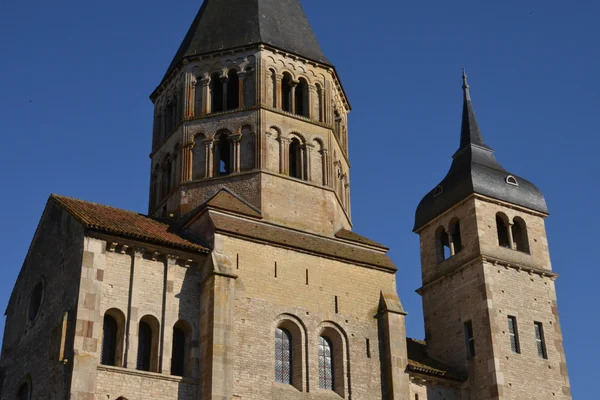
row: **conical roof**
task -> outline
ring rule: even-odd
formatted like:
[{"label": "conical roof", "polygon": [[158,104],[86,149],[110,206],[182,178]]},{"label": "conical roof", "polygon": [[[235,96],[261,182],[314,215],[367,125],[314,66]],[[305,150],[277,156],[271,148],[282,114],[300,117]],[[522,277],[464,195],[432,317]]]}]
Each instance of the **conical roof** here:
[{"label": "conical roof", "polygon": [[187,57],[257,44],[266,44],[311,60],[324,64],[330,65],[321,48],[299,1],[300,0],[204,0],[202,5],[169,68],[165,77]]},{"label": "conical roof", "polygon": [[463,89],[464,95],[461,134],[459,150],[454,154],[451,168],[442,182],[422,199],[416,211],[414,231],[417,231],[426,224],[473,193],[479,194],[509,203],[547,214],[548,212],[544,196],[538,188],[530,182],[504,169],[497,160],[492,149],[485,144],[478,124],[476,120],[466,76],[463,71]]}]

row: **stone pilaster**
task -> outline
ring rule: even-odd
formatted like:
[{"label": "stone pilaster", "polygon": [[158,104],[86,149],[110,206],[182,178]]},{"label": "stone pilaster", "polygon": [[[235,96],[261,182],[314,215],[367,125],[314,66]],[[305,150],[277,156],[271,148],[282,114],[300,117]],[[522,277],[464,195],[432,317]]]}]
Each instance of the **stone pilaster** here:
[{"label": "stone pilaster", "polygon": [[382,377],[384,393],[383,399],[388,400],[410,400],[409,376],[406,370],[408,363],[405,320],[406,314],[403,309],[397,294],[395,291],[385,292],[381,291],[378,318],[382,368]]},{"label": "stone pilaster", "polygon": [[201,106],[202,104],[201,114],[204,115],[209,113],[209,103],[210,105],[209,98],[209,89],[210,79],[207,75],[200,80],[202,93],[201,94]]},{"label": "stone pilaster", "polygon": [[306,170],[304,177],[308,182],[312,181],[312,153],[314,150],[315,145],[306,144],[305,147],[305,156],[306,160],[305,165],[305,172]]},{"label": "stone pilaster", "polygon": [[274,95],[276,99],[276,108],[281,109],[282,109],[282,94],[281,96],[282,90],[282,85],[283,75],[279,74],[276,74],[275,94]]},{"label": "stone pilaster", "polygon": [[292,81],[291,83],[290,106],[290,110],[292,114],[296,114],[296,103],[295,99],[296,99],[295,93],[299,83],[299,81]]},{"label": "stone pilaster", "polygon": [[239,93],[238,97],[239,101],[237,109],[238,108],[243,108],[245,104],[244,98],[245,92],[245,84],[246,72],[244,71],[240,71],[237,73],[238,77],[238,83],[239,81],[238,87]]},{"label": "stone pilaster", "polygon": [[240,143],[242,138],[242,134],[237,134],[230,137],[231,146],[231,150],[230,154],[232,155],[232,160],[233,165],[231,167],[231,172],[235,173],[239,173],[241,168],[240,163],[241,165]]},{"label": "stone pilaster", "polygon": [[[126,332],[126,354],[124,368],[137,369],[137,363],[138,337],[139,320],[140,316],[138,312],[139,308],[137,292],[141,287],[140,278],[140,270],[144,252],[140,249],[132,249],[132,259],[130,275],[130,289],[129,293]],[[129,250],[121,247],[120,251],[125,254]]]},{"label": "stone pilaster", "polygon": [[213,156],[214,158],[214,139],[211,138],[204,141],[205,149],[205,178],[209,178],[213,177],[214,169]]},{"label": "stone pilaster", "polygon": [[161,360],[160,371],[164,374],[170,375],[171,371],[171,353],[172,345],[173,327],[177,321],[174,313],[170,312],[174,299],[172,275],[175,268],[177,268],[177,256],[167,255],[164,261],[165,271],[163,291],[163,308],[161,326],[162,337],[161,340],[161,350],[160,348]]},{"label": "stone pilaster", "polygon": [[289,161],[288,163],[289,155],[289,148],[290,140],[283,137],[279,137],[278,140],[280,144],[280,174],[289,174]]}]

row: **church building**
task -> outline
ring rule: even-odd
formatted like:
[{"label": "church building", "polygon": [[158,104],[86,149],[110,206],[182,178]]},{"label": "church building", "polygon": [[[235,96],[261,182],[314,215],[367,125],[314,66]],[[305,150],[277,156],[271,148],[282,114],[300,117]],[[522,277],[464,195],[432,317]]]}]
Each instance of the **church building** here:
[{"label": "church building", "polygon": [[421,240],[422,286],[416,291],[422,296],[426,337],[422,340],[406,338],[405,312],[396,290],[397,269],[387,254],[388,248],[352,231],[348,116],[350,104],[334,65],[325,56],[298,0],[205,0],[161,82],[150,96],[154,106],[148,215],[57,195],[50,196],[9,301],[0,364],[0,400],[266,400],[527,400],[571,399],[555,290],[556,273],[552,271],[544,221],[549,214],[542,193],[531,183],[503,168],[485,143],[474,114],[467,77],[463,72],[464,99],[460,145],[448,174],[417,206],[414,230]]}]

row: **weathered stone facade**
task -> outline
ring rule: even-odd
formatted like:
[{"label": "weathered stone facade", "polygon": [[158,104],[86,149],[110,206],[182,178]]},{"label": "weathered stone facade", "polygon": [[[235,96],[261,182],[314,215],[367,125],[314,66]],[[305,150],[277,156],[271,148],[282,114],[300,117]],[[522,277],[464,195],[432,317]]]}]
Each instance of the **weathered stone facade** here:
[{"label": "weathered stone facade", "polygon": [[[202,46],[203,18],[229,8],[207,0],[172,65],[151,98],[155,107],[148,216],[55,195],[50,197],[8,305],[0,373],[0,399],[139,400],[319,400],[339,398],[365,400],[571,399],[552,271],[544,223],[547,213],[473,191],[456,201],[443,195],[453,192],[452,184],[428,194],[417,213],[428,216],[417,223],[421,249],[426,342],[406,338],[405,312],[396,291],[396,268],[387,255],[388,248],[352,232],[349,173],[347,114],[351,110],[335,69],[323,58],[317,43],[298,35],[281,39],[293,45],[288,50],[265,39],[203,53],[186,47]],[[282,10],[303,35],[312,35],[296,0],[280,0],[270,6]],[[518,184],[498,171],[518,199]],[[475,123],[467,91],[466,122]],[[463,135],[479,135],[467,126],[463,117]],[[491,152],[479,137],[476,151]],[[509,328],[509,316],[519,329]],[[263,0],[246,0],[248,6]]]}]

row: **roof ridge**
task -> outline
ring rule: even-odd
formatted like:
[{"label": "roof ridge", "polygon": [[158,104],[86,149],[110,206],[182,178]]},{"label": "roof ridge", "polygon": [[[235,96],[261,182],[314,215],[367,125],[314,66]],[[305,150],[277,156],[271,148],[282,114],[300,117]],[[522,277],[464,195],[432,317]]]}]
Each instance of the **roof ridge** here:
[{"label": "roof ridge", "polygon": [[[109,208],[115,210],[149,218],[158,222],[167,223],[160,220],[154,218],[146,214],[141,213],[134,211],[116,207],[115,206],[107,205],[86,200],[80,199],[81,198],[72,197],[61,195],[55,193],[51,193],[50,198],[59,201],[65,199],[93,205],[105,208]],[[62,201],[61,204],[65,204]]]}]

